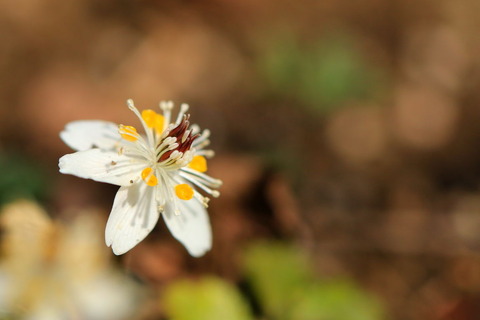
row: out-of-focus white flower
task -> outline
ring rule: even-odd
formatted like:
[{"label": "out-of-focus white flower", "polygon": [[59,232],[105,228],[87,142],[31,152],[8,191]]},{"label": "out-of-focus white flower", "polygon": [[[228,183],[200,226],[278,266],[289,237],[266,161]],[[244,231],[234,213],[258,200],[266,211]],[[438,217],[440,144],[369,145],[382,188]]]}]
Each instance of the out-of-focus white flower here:
[{"label": "out-of-focus white flower", "polygon": [[209,130],[200,131],[198,126],[189,124],[188,105],[182,104],[175,120],[171,121],[172,102],[159,103],[164,115],[159,114],[152,110],[144,110],[140,113],[134,105],[132,100],[127,100],[127,106],[138,116],[146,135],[140,135],[134,127],[102,121],[78,121],[69,123],[60,135],[64,142],[78,152],[63,156],[59,162],[60,172],[120,186],[107,223],[105,235],[106,244],[112,247],[114,253],[118,255],[127,252],[145,238],[155,226],[161,213],[172,235],[183,244],[191,255],[197,257],[202,255],[211,248],[212,239],[210,223],[206,209],[209,199],[198,192],[195,187],[214,197],[218,197],[219,193],[216,189],[221,186],[221,181],[205,174],[207,167],[206,158],[213,156],[213,151],[204,149],[209,143]]},{"label": "out-of-focus white flower", "polygon": [[134,282],[117,271],[110,265],[108,254],[102,245],[101,231],[98,227],[98,222],[92,214],[83,214],[68,226],[52,221],[42,209],[35,204],[27,201],[21,201],[6,206],[0,214],[0,223],[3,233],[1,245],[2,257],[0,264],[0,315],[7,314],[15,318],[42,320],[86,319],[97,320],[128,319],[138,310],[141,295],[140,288]]}]

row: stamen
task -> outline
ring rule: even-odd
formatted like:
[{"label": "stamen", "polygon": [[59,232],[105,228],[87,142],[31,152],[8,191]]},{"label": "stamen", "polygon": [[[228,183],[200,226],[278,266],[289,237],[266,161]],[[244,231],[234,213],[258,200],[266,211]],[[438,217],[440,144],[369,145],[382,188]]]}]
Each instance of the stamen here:
[{"label": "stamen", "polygon": [[156,176],[153,174],[153,170],[151,167],[147,167],[141,172],[141,176],[142,178],[148,186],[155,186],[158,184],[158,180]]},{"label": "stamen", "polygon": [[160,105],[160,108],[164,111],[171,111],[173,108],[173,102],[171,101],[161,101],[159,105]]},{"label": "stamen", "polygon": [[182,176],[190,182],[204,191],[216,198],[220,196],[220,192],[216,190],[214,190],[206,186],[206,184],[201,181],[197,179],[192,179],[192,178],[181,174],[181,176]]},{"label": "stamen", "polygon": [[178,143],[174,143],[169,145],[168,146],[168,147],[159,152],[157,156],[158,157],[158,161],[159,163],[164,161],[170,158],[171,154],[175,151],[174,150],[178,148]]},{"label": "stamen", "polygon": [[181,155],[182,156],[175,159],[175,164],[177,165],[177,169],[179,167],[184,167],[190,163],[193,157],[193,153],[189,150],[185,152],[180,152]]},{"label": "stamen", "polygon": [[188,165],[191,169],[201,172],[206,172],[207,170],[207,163],[206,158],[200,155],[195,155],[192,160]]},{"label": "stamen", "polygon": [[162,141],[157,147],[155,151],[157,155],[157,157],[158,159],[161,155],[170,150],[172,150],[178,147],[178,143],[177,146],[174,146],[176,140],[177,139],[172,137],[168,137]]},{"label": "stamen", "polygon": [[171,101],[161,101],[159,105],[163,112],[165,122],[164,120],[165,127],[166,126],[169,124],[170,124],[171,118],[171,111],[173,108],[173,102]]},{"label": "stamen", "polygon": [[179,184],[175,186],[175,192],[178,198],[179,198],[182,200],[189,200],[193,198],[194,192],[192,188],[187,184]]},{"label": "stamen", "polygon": [[196,140],[194,144],[194,146],[196,146],[202,143],[207,140],[210,136],[210,130],[206,129],[199,135],[200,136]]},{"label": "stamen", "polygon": [[190,128],[191,128],[192,132],[192,134],[195,134],[200,132],[200,127],[196,124],[192,124]]},{"label": "stamen", "polygon": [[179,144],[175,142],[175,143],[170,144],[168,148],[170,149],[168,150],[173,150],[178,148],[179,146]]},{"label": "stamen", "polygon": [[197,180],[201,180],[203,184],[205,184],[213,188],[217,188],[221,186],[222,185],[222,181],[218,179],[213,178],[203,173],[193,170],[188,167],[183,167],[185,168],[181,168],[181,170],[180,175],[186,178],[191,179],[190,177],[192,177]]},{"label": "stamen", "polygon": [[132,110],[136,107],[134,107],[134,103],[132,99],[127,99],[127,103],[126,101],[128,107],[130,107],[128,108]]},{"label": "stamen", "polygon": [[208,208],[208,204],[210,200],[210,198],[202,196],[201,194],[197,192],[198,193],[194,193],[196,194],[194,195],[197,200],[205,207],[203,208]]},{"label": "stamen", "polygon": [[176,160],[180,158],[180,157],[184,154],[176,150],[174,150],[170,155],[170,157],[169,158],[173,160]]},{"label": "stamen", "polygon": [[198,152],[197,150],[197,155],[199,155],[203,156],[207,158],[212,158],[215,154],[216,153],[212,150],[199,150]]},{"label": "stamen", "polygon": [[191,130],[186,130],[181,139],[181,143],[184,143],[186,139],[190,136],[191,132]]},{"label": "stamen", "polygon": [[128,141],[134,142],[134,141],[138,140],[139,135],[138,134],[136,128],[132,126],[119,125],[119,132],[122,138]]},{"label": "stamen", "polygon": [[[164,139],[168,136],[169,136],[171,130],[173,129],[174,125],[172,124],[168,124],[163,132],[160,137],[160,140]],[[167,117],[165,116],[164,115],[165,119],[165,123],[167,121]]]},{"label": "stamen", "polygon": [[181,103],[179,114],[178,112],[177,118],[175,123],[177,124],[180,123],[181,120],[184,115],[188,110],[189,109],[189,105],[184,103],[182,105]]},{"label": "stamen", "polygon": [[206,140],[201,143],[202,144],[195,145],[195,149],[196,148],[200,150],[208,146],[209,144],[210,146],[210,140]]},{"label": "stamen", "polygon": [[148,130],[149,128],[145,122],[142,116],[138,110],[135,106],[133,101],[132,99],[128,99],[127,101],[127,105],[130,110],[134,112],[134,114],[138,117],[141,122],[145,132],[146,132],[148,141],[148,145],[150,146],[154,145],[154,138],[152,133],[151,130]]},{"label": "stamen", "polygon": [[176,144],[176,137],[168,137],[164,139],[163,143],[170,145],[174,144],[175,142]]}]

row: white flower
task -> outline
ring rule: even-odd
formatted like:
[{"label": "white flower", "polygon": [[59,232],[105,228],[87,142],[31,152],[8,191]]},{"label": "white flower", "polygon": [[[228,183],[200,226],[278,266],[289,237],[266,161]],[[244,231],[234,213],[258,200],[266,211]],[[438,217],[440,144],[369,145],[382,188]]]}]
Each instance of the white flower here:
[{"label": "white flower", "polygon": [[102,245],[101,231],[98,227],[97,212],[83,211],[67,225],[51,219],[45,211],[36,204],[22,199],[6,206],[0,211],[0,226],[2,230],[1,242],[2,256],[0,262],[0,318],[17,319],[87,319],[96,320],[129,319],[138,312],[145,295],[142,288],[124,274],[118,271],[110,262],[108,253]]},{"label": "white flower", "polygon": [[161,214],[173,236],[183,244],[191,255],[197,257],[202,255],[211,248],[211,229],[206,209],[209,199],[198,192],[195,187],[214,197],[218,197],[219,193],[216,189],[222,182],[203,173],[207,170],[206,158],[213,156],[213,151],[204,149],[209,143],[209,130],[201,131],[197,125],[189,125],[188,105],[182,104],[175,121],[171,119],[172,102],[161,102],[160,107],[163,111],[163,116],[152,110],[144,110],[140,113],[134,105],[132,100],[128,100],[127,105],[138,117],[147,135],[140,135],[134,127],[121,125],[103,121],[76,121],[68,124],[60,136],[65,143],[79,152],[63,156],[59,161],[60,172],[98,181],[119,185],[120,189],[116,195],[106,228],[105,238],[107,246],[111,246],[116,255],[122,254],[133,248],[151,232]]}]

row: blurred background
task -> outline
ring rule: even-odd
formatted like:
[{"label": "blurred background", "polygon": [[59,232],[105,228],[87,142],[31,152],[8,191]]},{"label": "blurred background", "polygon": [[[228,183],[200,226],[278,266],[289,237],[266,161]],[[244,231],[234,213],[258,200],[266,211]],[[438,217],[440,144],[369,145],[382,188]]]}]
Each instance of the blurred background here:
[{"label": "blurred background", "polygon": [[[0,2],[0,202],[1,206],[0,319],[208,319],[323,320],[478,319],[480,315],[480,132],[480,3],[475,0],[439,1],[367,0],[241,1],[107,0],[101,1],[21,0]],[[124,104],[131,97],[140,109],[155,108],[160,100],[190,103],[193,122],[212,131],[212,146],[217,155],[209,164],[209,174],[222,180],[221,197],[212,201],[209,209],[214,235],[213,249],[202,259],[191,258],[161,222],[145,241],[124,256],[115,257],[103,242],[104,227],[117,187],[58,174],[58,157],[71,152],[57,136],[69,120],[100,119],[135,125],[137,120]]]}]

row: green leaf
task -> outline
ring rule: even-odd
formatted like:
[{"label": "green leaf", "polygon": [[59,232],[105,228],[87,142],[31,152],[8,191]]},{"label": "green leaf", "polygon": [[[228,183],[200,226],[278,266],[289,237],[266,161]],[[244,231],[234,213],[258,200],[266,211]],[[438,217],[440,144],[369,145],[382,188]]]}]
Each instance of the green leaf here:
[{"label": "green leaf", "polygon": [[340,281],[336,280],[325,283],[315,283],[308,287],[303,292],[303,298],[298,301],[293,307],[291,314],[291,319],[300,320],[378,320],[383,319],[383,312],[381,307],[377,301],[367,294],[359,289],[351,283],[347,281]]},{"label": "green leaf", "polygon": [[164,299],[165,307],[170,319],[177,320],[248,320],[253,319],[249,307],[241,295],[234,286],[220,279],[212,277],[206,277],[197,281],[191,280],[182,280],[174,283],[166,289]]},{"label": "green leaf", "polygon": [[264,312],[269,319],[280,320],[378,320],[383,319],[382,308],[372,296],[347,280],[338,280],[320,281],[313,273],[309,261],[298,247],[275,243],[260,243],[252,246],[245,251],[244,264],[246,275],[255,296]]},{"label": "green leaf", "polygon": [[244,259],[244,265],[246,274],[258,299],[267,314],[278,319],[287,319],[289,313],[292,308],[302,297],[304,287],[311,281],[312,273],[304,255],[296,248],[281,244],[263,243],[259,243],[249,248],[246,252]]},{"label": "green leaf", "polygon": [[345,103],[354,100],[371,100],[381,95],[385,86],[385,81],[383,73],[380,68],[368,62],[361,50],[355,38],[348,33],[336,32],[311,41],[307,44],[302,44],[300,39],[289,33],[273,36],[260,56],[259,60],[258,69],[272,92],[281,97],[294,98],[313,109],[322,112],[328,112],[334,109],[342,107]]},{"label": "green leaf", "polygon": [[0,157],[0,205],[19,198],[31,198],[37,200],[41,200],[45,195],[47,185],[45,177],[39,166],[33,161],[19,155],[11,154],[2,154]]},{"label": "green leaf", "polygon": [[302,71],[302,84],[300,87],[300,94],[308,101],[314,102],[315,105],[325,108],[329,108],[342,103],[349,99],[353,99],[366,98],[369,94],[370,87],[372,84],[370,71],[362,60],[360,53],[346,40],[329,40],[325,40],[314,49],[306,53],[305,59],[300,62],[300,66]]}]

